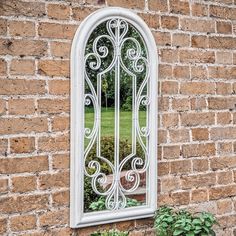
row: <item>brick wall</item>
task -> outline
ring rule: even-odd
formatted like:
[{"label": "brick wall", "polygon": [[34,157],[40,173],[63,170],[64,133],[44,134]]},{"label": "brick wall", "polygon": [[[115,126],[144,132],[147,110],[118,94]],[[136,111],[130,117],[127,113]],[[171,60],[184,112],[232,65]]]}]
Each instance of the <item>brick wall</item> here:
[{"label": "brick wall", "polygon": [[236,74],[236,0],[136,0],[23,0],[0,0],[0,185],[0,235],[87,235],[95,229],[114,227],[133,231],[133,235],[151,235],[152,219],[131,221],[79,230],[72,230],[68,227],[69,191],[69,59],[72,38],[81,21],[94,10],[107,6],[120,6],[132,9],[144,19],[151,29],[156,40],[159,56],[159,149],[158,153],[159,205],[167,204],[196,211],[207,210],[217,215],[221,224],[217,235],[236,235]]}]

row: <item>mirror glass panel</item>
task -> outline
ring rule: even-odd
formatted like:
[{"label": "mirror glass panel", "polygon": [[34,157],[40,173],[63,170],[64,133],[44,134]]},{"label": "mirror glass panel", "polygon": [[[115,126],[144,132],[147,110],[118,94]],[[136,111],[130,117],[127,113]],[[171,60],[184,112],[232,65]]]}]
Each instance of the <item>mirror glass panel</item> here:
[{"label": "mirror glass panel", "polygon": [[96,27],[91,34],[86,44],[85,55],[84,108],[84,212],[88,213],[98,211],[117,211],[125,208],[134,207],[139,207],[147,204],[147,198],[149,162],[149,89],[149,70],[147,50],[143,39],[133,25],[122,19],[118,18],[114,18],[106,21]]}]

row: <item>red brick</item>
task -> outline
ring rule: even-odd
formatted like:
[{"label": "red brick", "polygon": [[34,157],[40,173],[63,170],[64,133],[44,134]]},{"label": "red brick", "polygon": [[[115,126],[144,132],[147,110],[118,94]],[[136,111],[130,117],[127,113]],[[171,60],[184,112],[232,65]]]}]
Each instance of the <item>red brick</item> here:
[{"label": "red brick", "polygon": [[32,172],[36,172],[48,170],[48,161],[47,157],[43,156],[37,156],[39,157],[20,158],[0,159],[0,174],[10,174],[15,173]]},{"label": "red brick", "polygon": [[149,10],[154,11],[166,12],[168,11],[168,7],[167,0],[149,0],[148,3]]},{"label": "red brick", "polygon": [[214,52],[205,51],[189,50],[181,50],[179,53],[180,62],[189,63],[214,63],[215,61],[215,56]]},{"label": "red brick", "polygon": [[232,146],[233,148],[232,142],[226,143],[224,142],[220,143],[219,141],[217,149],[219,155],[220,154],[228,154],[232,153]]},{"label": "red brick", "polygon": [[145,22],[150,28],[152,28],[156,29],[160,27],[159,18],[160,18],[159,15],[155,14],[147,13],[138,13],[138,14]]},{"label": "red brick", "polygon": [[46,132],[48,129],[47,123],[47,119],[45,118],[5,118],[0,120],[0,134],[8,134],[23,133],[42,132]]},{"label": "red brick", "polygon": [[43,17],[45,14],[45,5],[44,3],[32,2],[25,2],[17,0],[10,0],[12,1],[5,0],[1,0],[1,4],[0,13],[1,16],[17,16],[36,17]]},{"label": "red brick", "polygon": [[178,17],[172,16],[161,16],[161,24],[162,28],[173,29],[178,29],[179,25],[179,22]]},{"label": "red brick", "polygon": [[52,130],[55,131],[62,131],[69,130],[69,126],[70,120],[69,122],[69,117],[57,117],[57,116],[53,118],[52,121]]},{"label": "red brick", "polygon": [[75,32],[77,28],[76,25],[62,24],[53,23],[41,22],[39,25],[38,32],[40,37],[46,38],[63,39],[72,39],[74,36]]},{"label": "red brick", "polygon": [[161,179],[161,192],[167,192],[175,190],[178,190],[180,187],[180,181],[179,177],[167,177],[169,178]]},{"label": "red brick", "polygon": [[208,33],[212,33],[215,32],[215,26],[214,21],[209,20],[193,19],[189,18],[185,18],[180,20],[180,28],[185,31],[198,32]]},{"label": "red brick", "polygon": [[207,79],[207,71],[205,66],[191,66],[191,79]]},{"label": "red brick", "polygon": [[0,20],[0,35],[6,36],[7,32],[7,20],[1,19]]},{"label": "red brick", "polygon": [[59,172],[55,174],[49,174],[40,176],[39,180],[40,188],[41,189],[59,188],[69,187],[69,173],[67,172]]},{"label": "red brick", "polygon": [[68,80],[51,80],[48,82],[49,88],[49,92],[50,94],[59,95],[68,95],[70,92],[70,81]]},{"label": "red brick", "polygon": [[195,159],[193,160],[192,161],[193,167],[193,171],[200,172],[208,171],[209,169],[209,164],[207,159]]},{"label": "red brick", "polygon": [[197,203],[202,202],[206,202],[208,199],[208,193],[206,189],[196,189],[192,191],[191,200],[191,202]]},{"label": "red brick", "polygon": [[163,158],[168,159],[175,159],[180,157],[181,153],[180,146],[176,145],[172,146],[164,146],[163,149]]},{"label": "red brick", "polygon": [[184,1],[178,0],[170,0],[170,12],[173,13],[178,14],[189,15],[190,13],[189,3]]},{"label": "red brick", "polygon": [[58,151],[62,151],[69,150],[69,137],[66,135],[60,135],[62,136],[52,137],[40,137],[38,140],[38,148],[39,150],[44,152],[51,151],[53,152]]},{"label": "red brick", "polygon": [[161,50],[160,51],[161,55],[160,56],[161,61],[164,62],[171,63],[178,62],[178,54],[175,50],[171,49],[163,49]]},{"label": "red brick", "polygon": [[231,114],[230,112],[219,112],[221,113],[217,113],[217,124],[220,124],[225,125],[223,124],[228,124],[232,123],[232,119]]},{"label": "red brick", "polygon": [[222,169],[227,168],[235,168],[236,166],[236,159],[233,155],[233,157],[225,157],[215,158],[211,159],[210,164],[211,168],[213,171]]},{"label": "red brick", "polygon": [[189,34],[175,33],[172,36],[172,46],[181,47],[188,47],[190,44],[190,36]]},{"label": "red brick", "polygon": [[54,154],[56,155],[53,155],[53,169],[68,169],[69,167],[69,155],[58,154]]},{"label": "red brick", "polygon": [[209,138],[209,132],[207,128],[194,128],[196,129],[192,129],[192,137],[193,141],[195,141],[208,140]]},{"label": "red brick", "polygon": [[5,60],[4,59],[0,59],[0,75],[2,76],[7,74],[7,64]]},{"label": "red brick", "polygon": [[215,200],[223,198],[236,196],[236,185],[230,185],[226,186],[223,186],[211,188],[209,191],[209,199],[211,200]]},{"label": "red brick", "polygon": [[185,189],[192,188],[193,186],[197,188],[199,187],[203,187],[215,185],[216,183],[216,177],[215,173],[207,173],[209,174],[204,174],[190,175],[182,177],[181,178],[181,185],[183,189]]},{"label": "red brick", "polygon": [[215,122],[215,118],[214,113],[204,112],[196,112],[192,113],[184,113],[180,115],[181,124],[184,126],[191,126],[208,125],[213,125]]},{"label": "red brick", "polygon": [[0,54],[3,55],[22,56],[43,56],[47,54],[47,43],[43,41],[37,40],[9,39],[0,39]]},{"label": "red brick", "polygon": [[8,145],[8,140],[6,139],[0,139],[0,155],[5,155],[7,153]]},{"label": "red brick", "polygon": [[96,10],[96,8],[86,7],[81,6],[79,7],[73,7],[72,10],[72,15],[73,19],[80,21],[85,20],[83,19],[92,13],[92,12]]},{"label": "red brick", "polygon": [[[9,186],[8,179],[0,179],[0,196],[8,192],[9,188]],[[0,224],[1,226],[1,222]],[[1,229],[0,231],[1,233]]]},{"label": "red brick", "polygon": [[235,137],[236,131],[236,127],[220,127],[216,128],[212,128],[210,131],[211,140],[215,140],[230,139],[234,139]]},{"label": "red brick", "polygon": [[172,109],[178,111],[188,111],[190,106],[189,101],[187,98],[183,98],[181,99],[175,98],[177,99],[173,99],[172,102]]},{"label": "red brick", "polygon": [[69,191],[60,191],[62,192],[57,192],[52,194],[52,199],[54,207],[55,206],[60,206],[67,205],[68,207],[69,203]]},{"label": "red brick", "polygon": [[215,144],[213,143],[208,143],[206,144],[195,144],[183,145],[182,149],[184,158],[185,157],[193,157],[210,156],[214,156],[215,154]]},{"label": "red brick", "polygon": [[31,137],[22,137],[18,138],[14,138],[10,139],[10,151],[13,153],[29,153],[34,151],[35,149],[35,139]]},{"label": "red brick", "polygon": [[12,60],[10,68],[10,74],[15,75],[31,75],[35,74],[35,62],[32,60]]},{"label": "red brick", "polygon": [[41,80],[33,80],[13,79],[0,79],[0,94],[3,95],[26,95],[43,94],[46,92],[45,88],[46,84],[45,81]]},{"label": "red brick", "polygon": [[224,22],[218,21],[220,22],[216,22],[217,32],[217,33],[228,34],[232,34],[232,24],[229,22]]},{"label": "red brick", "polygon": [[48,208],[48,204],[49,198],[48,200],[48,195],[42,194],[44,195],[31,195],[25,196],[9,197],[5,197],[0,199],[0,209],[1,213],[5,214],[14,213],[21,213],[36,210],[44,210]]},{"label": "red brick", "polygon": [[170,170],[170,166],[169,162],[159,162],[158,165],[158,176],[168,175]]},{"label": "red brick", "polygon": [[35,24],[33,22],[29,21],[10,21],[9,24],[9,31],[10,35],[14,36],[29,37],[34,37],[35,35]]},{"label": "red brick", "polygon": [[127,7],[133,9],[144,9],[145,5],[145,1],[143,0],[138,1],[126,0],[107,0],[108,7],[109,6],[114,6]]},{"label": "red brick", "polygon": [[205,36],[193,35],[191,39],[191,43],[192,47],[199,48],[208,48],[209,46],[209,41],[207,36]]},{"label": "red brick", "polygon": [[184,174],[191,173],[191,161],[187,160],[180,160],[178,161],[174,161],[170,162],[170,173],[173,174]]},{"label": "red brick", "polygon": [[233,91],[230,83],[219,82],[217,83],[216,84],[216,94],[223,95],[231,95]]},{"label": "red brick", "polygon": [[70,52],[71,44],[62,42],[50,42],[50,44],[51,54],[56,57],[59,57],[65,59],[69,59],[70,55]]},{"label": "red brick", "polygon": [[209,106],[208,104],[209,109],[218,110],[223,110],[227,109],[232,110],[234,109],[236,101],[236,98],[232,97],[210,97],[209,99],[208,97],[208,102]]},{"label": "red brick", "polygon": [[69,100],[67,99],[41,99],[39,100],[38,101],[38,112],[40,112],[42,114],[48,113],[51,114],[57,114],[65,112],[68,113],[69,111]]},{"label": "red brick", "polygon": [[34,114],[35,112],[34,100],[32,99],[10,99],[8,102],[8,111],[10,115],[27,115]]},{"label": "red brick", "polygon": [[12,180],[12,192],[19,192],[23,193],[36,190],[37,188],[36,177],[34,176],[28,176],[24,177],[13,177]]},{"label": "red brick", "polygon": [[36,227],[36,220],[37,222],[36,216],[32,215],[25,215],[23,216],[15,216],[11,218],[10,222],[10,226],[12,231],[23,231],[33,229]]},{"label": "red brick", "polygon": [[175,81],[163,81],[161,84],[161,93],[164,94],[178,94],[178,83]]},{"label": "red brick", "polygon": [[175,65],[173,69],[173,77],[177,79],[189,79],[190,77],[190,67],[188,66],[183,66]]},{"label": "red brick", "polygon": [[227,185],[233,183],[234,179],[233,181],[233,173],[230,171],[221,171],[223,172],[218,172],[217,175],[217,182],[218,184]]},{"label": "red brick", "polygon": [[163,114],[162,117],[162,121],[163,127],[174,127],[178,126],[178,114],[174,113],[170,113],[168,114]]},{"label": "red brick", "polygon": [[7,231],[7,218],[0,218],[0,232],[1,234],[5,234]]},{"label": "red brick", "polygon": [[208,5],[197,3],[192,3],[192,7],[191,5],[192,11],[192,15],[195,16],[200,16],[198,17],[204,16],[208,16]]},{"label": "red brick", "polygon": [[180,84],[180,93],[186,95],[194,95],[211,94],[215,94],[215,90],[214,83],[206,82],[184,82]]},{"label": "red brick", "polygon": [[211,5],[209,9],[209,13],[211,17],[215,17],[219,18],[235,20],[236,18],[236,9],[220,6],[217,6]]},{"label": "red brick", "polygon": [[189,142],[190,139],[189,130],[185,129],[176,129],[172,130],[169,130],[170,143],[171,142],[175,143],[178,142]]},{"label": "red brick", "polygon": [[231,199],[225,199],[223,200],[217,201],[217,214],[222,215],[224,214],[229,213],[233,210],[232,203]]},{"label": "red brick", "polygon": [[65,20],[70,18],[70,7],[66,5],[58,4],[48,4],[47,7],[47,14],[49,18],[54,19],[61,20]]},{"label": "red brick", "polygon": [[156,41],[156,44],[159,46],[170,46],[171,44],[171,36],[169,32],[154,32],[154,37]]},{"label": "red brick", "polygon": [[228,37],[212,36],[214,37],[209,37],[209,46],[210,48],[223,49],[235,49],[236,47],[236,38]]}]

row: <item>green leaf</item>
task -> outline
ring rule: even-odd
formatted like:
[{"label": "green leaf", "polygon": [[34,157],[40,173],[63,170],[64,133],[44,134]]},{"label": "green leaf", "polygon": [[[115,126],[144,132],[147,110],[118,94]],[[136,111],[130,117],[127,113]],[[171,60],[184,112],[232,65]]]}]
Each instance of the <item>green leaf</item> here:
[{"label": "green leaf", "polygon": [[173,234],[175,236],[182,234],[184,231],[180,229],[176,229]]}]

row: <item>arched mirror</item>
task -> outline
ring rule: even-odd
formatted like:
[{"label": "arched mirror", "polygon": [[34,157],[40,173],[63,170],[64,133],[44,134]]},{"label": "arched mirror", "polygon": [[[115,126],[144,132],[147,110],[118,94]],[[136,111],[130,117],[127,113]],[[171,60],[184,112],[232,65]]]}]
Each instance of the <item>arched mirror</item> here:
[{"label": "arched mirror", "polygon": [[97,11],[86,18],[80,26],[75,35],[73,42],[71,54],[71,207],[71,227],[79,227],[151,216],[156,209],[157,177],[156,168],[157,150],[157,130],[156,126],[157,116],[157,107],[156,103],[157,95],[157,58],[155,41],[149,29],[142,19],[132,12],[121,8],[107,8]]}]

